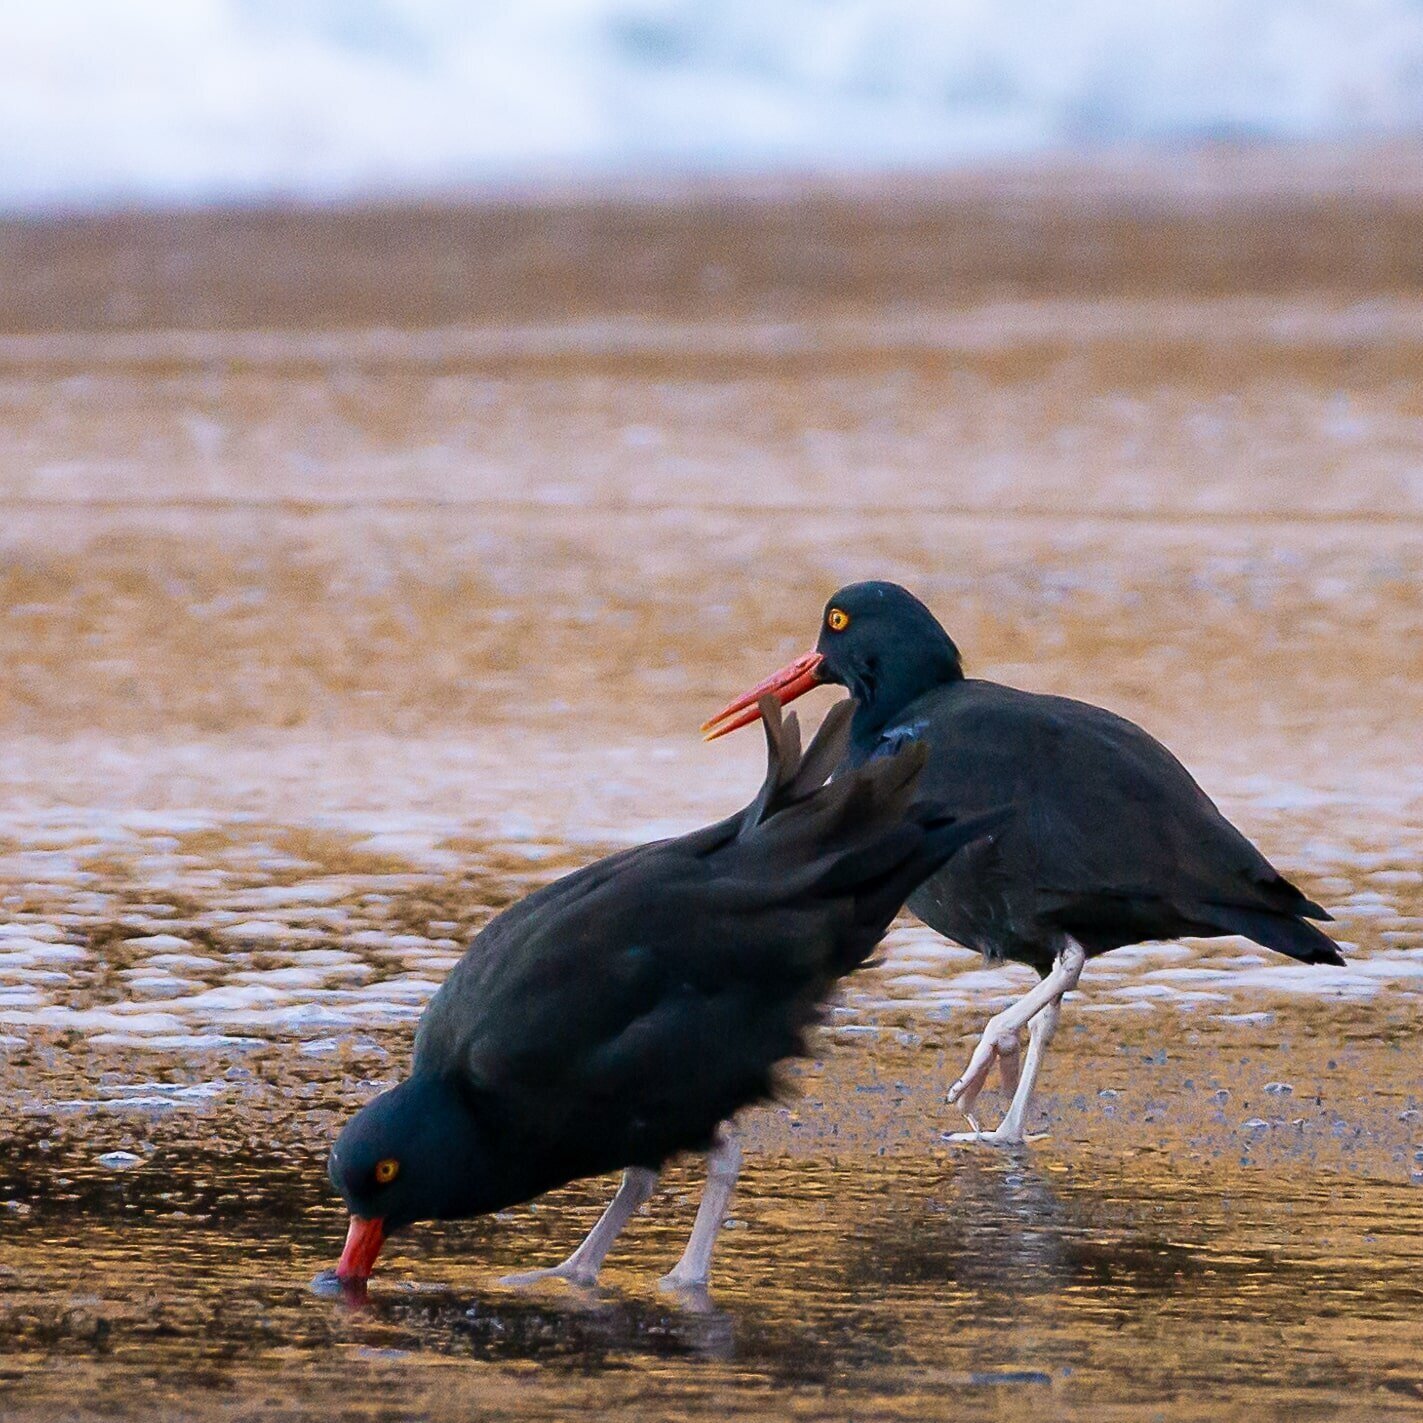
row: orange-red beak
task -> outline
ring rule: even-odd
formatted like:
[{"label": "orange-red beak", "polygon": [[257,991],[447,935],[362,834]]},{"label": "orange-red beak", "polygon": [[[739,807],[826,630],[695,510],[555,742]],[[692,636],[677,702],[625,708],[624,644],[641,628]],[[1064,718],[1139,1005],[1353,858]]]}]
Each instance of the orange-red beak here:
[{"label": "orange-red beak", "polygon": [[352,1215],[346,1241],[336,1272],[337,1277],[343,1284],[363,1282],[370,1276],[385,1239],[384,1221],[380,1219],[365,1219]]},{"label": "orange-red beak", "polygon": [[820,682],[819,669],[824,660],[820,652],[812,651],[804,654],[729,704],[700,728],[705,741],[709,741],[752,723],[760,718],[759,701],[764,695],[774,695],[781,705],[785,705],[809,691]]}]

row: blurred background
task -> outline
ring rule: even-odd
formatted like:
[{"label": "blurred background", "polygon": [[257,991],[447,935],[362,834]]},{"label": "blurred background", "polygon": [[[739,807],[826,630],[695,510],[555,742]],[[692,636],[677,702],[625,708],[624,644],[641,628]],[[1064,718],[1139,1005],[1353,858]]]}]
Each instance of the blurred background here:
[{"label": "blurred background", "polygon": [[[925,3],[908,0],[536,0],[513,6],[434,0],[144,0],[123,6],[56,0],[0,9],[0,498],[6,505],[0,723],[15,733],[153,735],[161,742],[273,728],[483,739],[499,721],[656,734],[681,747],[710,700],[809,637],[822,599],[849,576],[899,576],[933,600],[976,666],[1153,711],[1160,731],[1200,738],[1199,695],[1243,704],[1250,730],[1305,721],[1328,762],[1341,724],[1384,730],[1417,699],[1417,521],[1423,513],[1423,415],[1415,379],[1423,334],[1423,7],[1409,0]],[[733,750],[697,754],[695,784],[716,786]]]},{"label": "blurred background", "polygon": [[[1145,1404],[1226,1376],[1283,1409],[1350,1378],[1416,1395],[1417,1245],[1399,1236],[1423,1168],[1416,1081],[1423,834],[1423,3],[1369,0],[0,0],[0,1102],[17,1126],[0,1173],[13,1272],[0,1271],[0,1330],[35,1408],[112,1410],[116,1378],[145,1379],[186,1409],[194,1361],[218,1357],[232,1407],[299,1373],[272,1339],[304,1339],[314,1417],[337,1395],[366,1407],[382,1368],[433,1408],[450,1385],[419,1373],[424,1324],[387,1339],[317,1314],[289,1282],[325,1263],[336,1227],[320,1164],[335,1122],[404,1064],[411,1023],[470,933],[513,896],[604,849],[726,814],[759,782],[760,737],[699,744],[702,718],[812,641],[828,594],[864,576],[904,581],[935,608],[977,674],[1102,702],[1161,736],[1272,859],[1336,911],[1352,967],[1310,981],[1224,945],[1144,950],[1135,975],[1093,965],[1046,1088],[1061,1140],[1112,1148],[1074,1179],[1051,1143],[1028,1179],[949,1168],[934,1154],[944,1086],[984,1015],[1023,984],[907,923],[836,1013],[848,1085],[810,1088],[804,1118],[843,1128],[798,1214],[787,1153],[830,1151],[778,1116],[747,1171],[753,1228],[727,1245],[732,1302],[765,1345],[755,1378],[896,1380],[937,1417],[948,1367],[1071,1365],[1086,1418],[1103,1399]],[[512,1265],[574,1231],[598,1186],[494,1237]],[[901,1219],[903,1261],[876,1236],[837,1274],[848,1233],[954,1190],[947,1215]],[[563,1322],[509,1315],[514,1362],[566,1344]],[[180,1278],[187,1292],[142,1350],[99,1359],[101,1329],[135,1339]],[[139,1237],[104,1236],[107,1293],[94,1295],[95,1206],[119,1203]],[[193,1218],[261,1234],[273,1285]],[[676,1385],[719,1417],[740,1356],[725,1378],[699,1366]],[[987,1269],[1022,1249],[1021,1287],[1062,1292],[1042,1316]],[[643,1351],[676,1327],[633,1318],[610,1348]],[[776,1288],[790,1239],[812,1288]],[[878,1195],[886,1148],[909,1182]],[[1216,1116],[1178,1120],[1210,1082]],[[856,1097],[879,1074],[911,1096]],[[406,1271],[469,1273],[417,1252]]]},{"label": "blurred background", "polygon": [[8,207],[414,194],[492,180],[778,169],[870,170],[957,165],[1039,152],[1215,142],[1319,142],[1412,136],[1423,122],[1423,14],[1413,0],[1166,0],[1146,7],[1121,0],[779,0],[532,0],[516,5],[433,0],[137,0],[119,7],[87,0],[55,0],[43,6],[7,6],[0,107],[7,157],[0,193]]}]

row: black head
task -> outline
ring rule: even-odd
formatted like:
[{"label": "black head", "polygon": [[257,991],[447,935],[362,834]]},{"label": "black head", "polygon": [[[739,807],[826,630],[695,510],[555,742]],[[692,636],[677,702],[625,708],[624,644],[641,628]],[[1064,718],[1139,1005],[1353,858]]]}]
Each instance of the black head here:
[{"label": "black head", "polygon": [[882,727],[909,702],[937,685],[963,679],[962,663],[958,649],[928,608],[904,588],[890,582],[872,581],[847,585],[831,597],[824,610],[816,650],[823,658],[817,670],[818,680],[843,684],[858,703],[857,726]]},{"label": "black head", "polygon": [[407,1080],[366,1104],[342,1130],[330,1154],[329,1177],[353,1216],[352,1233],[339,1272],[343,1277],[368,1275],[384,1236],[417,1220],[464,1218],[492,1208],[487,1187],[489,1168],[480,1124],[465,1094],[450,1078],[422,1075]]},{"label": "black head", "polygon": [[846,585],[829,600],[823,613],[818,645],[737,698],[702,725],[704,739],[713,740],[759,719],[761,698],[771,696],[783,706],[823,682],[845,685],[857,705],[851,733],[861,743],[872,740],[908,703],[936,686],[963,680],[960,652],[928,608],[900,585],[876,581]]}]

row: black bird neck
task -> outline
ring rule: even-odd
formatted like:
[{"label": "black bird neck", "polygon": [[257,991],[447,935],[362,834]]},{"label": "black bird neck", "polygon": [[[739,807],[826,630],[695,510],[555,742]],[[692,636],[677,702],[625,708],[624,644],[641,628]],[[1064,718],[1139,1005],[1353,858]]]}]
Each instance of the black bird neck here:
[{"label": "black bird neck", "polygon": [[861,747],[870,746],[916,699],[937,688],[963,682],[964,674],[958,648],[937,623],[931,628],[917,629],[912,640],[901,635],[895,644],[845,676],[846,684],[857,705],[852,724],[852,740]]}]

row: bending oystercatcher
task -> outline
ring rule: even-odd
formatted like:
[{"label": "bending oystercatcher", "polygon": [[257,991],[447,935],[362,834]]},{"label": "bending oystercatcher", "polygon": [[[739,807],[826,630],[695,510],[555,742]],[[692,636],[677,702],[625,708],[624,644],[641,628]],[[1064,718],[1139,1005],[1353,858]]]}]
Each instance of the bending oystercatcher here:
[{"label": "bending oystercatcher", "polygon": [[[1021,1143],[1028,1106],[1066,992],[1076,987],[1086,958],[1146,940],[1239,935],[1307,964],[1343,964],[1337,945],[1307,920],[1329,920],[1329,914],[1288,882],[1222,814],[1176,758],[1139,726],[1096,706],[965,677],[958,649],[929,609],[905,589],[888,582],[862,582],[844,587],[825,605],[817,647],[733,702],[702,728],[709,740],[757,719],[768,695],[787,703],[821,682],[845,685],[854,708],[850,744],[841,769],[861,767],[908,744],[925,745],[930,754],[919,792],[956,816],[1007,805],[1016,812],[1001,834],[969,848],[923,884],[908,900],[909,907],[932,928],[991,959],[1012,959],[1037,969],[1042,982],[990,1021],[965,1071],[949,1092],[973,1128],[951,1139],[998,1144]],[[982,1131],[972,1109],[995,1058],[1013,1101],[997,1130]],[[1019,1029],[1029,1026],[1029,1050],[1019,1070]]]},{"label": "bending oystercatcher", "polygon": [[601,1219],[574,1253],[554,1268],[511,1278],[516,1284],[547,1276],[592,1284],[616,1235],[653,1190],[664,1162],[678,1151],[709,1151],[709,1179],[685,1253],[664,1284],[674,1287],[702,1285],[738,1170],[740,1152],[728,1124],[738,1110],[772,1094],[775,1065],[804,1050],[804,1036],[839,978],[865,962],[910,891],[967,843],[999,829],[1006,817],[995,810],[958,823],[914,799],[926,748],[914,747],[823,784],[848,747],[848,714],[831,715],[802,757],[797,722],[768,697],[759,712],[766,724],[769,768],[759,795],[745,811],[706,829],[615,854],[551,884],[499,915],[480,933],[429,1004],[418,1028],[410,1077],[363,1108],[341,1132],[330,1157],[330,1177],[352,1213],[337,1278],[345,1284],[366,1280],[387,1235],[417,1220],[464,1218],[498,1211],[576,1179],[623,1169],[622,1185]]}]

